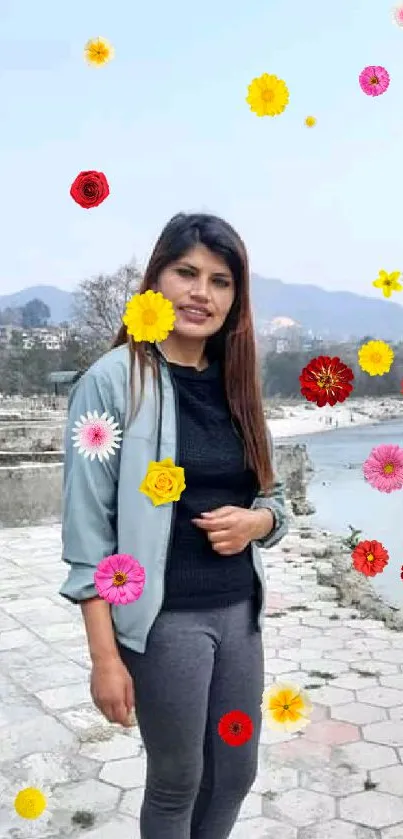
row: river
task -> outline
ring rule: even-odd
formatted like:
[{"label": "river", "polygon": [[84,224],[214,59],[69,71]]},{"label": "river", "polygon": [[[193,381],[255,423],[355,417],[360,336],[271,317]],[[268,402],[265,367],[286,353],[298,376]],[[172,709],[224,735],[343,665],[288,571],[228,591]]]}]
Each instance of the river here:
[{"label": "river", "polygon": [[360,539],[375,539],[383,544],[389,554],[389,562],[382,573],[371,579],[375,589],[385,600],[394,605],[403,607],[403,582],[400,577],[400,571],[403,564],[403,489],[386,494],[371,487],[363,478],[362,465],[373,447],[383,444],[397,444],[403,447],[403,420],[394,420],[377,424],[344,428],[326,432],[284,439],[278,438],[278,442],[306,443],[308,453],[315,470],[308,487],[308,498],[315,506],[316,514],[311,517],[313,525],[348,536],[350,532],[348,524],[361,531]]}]

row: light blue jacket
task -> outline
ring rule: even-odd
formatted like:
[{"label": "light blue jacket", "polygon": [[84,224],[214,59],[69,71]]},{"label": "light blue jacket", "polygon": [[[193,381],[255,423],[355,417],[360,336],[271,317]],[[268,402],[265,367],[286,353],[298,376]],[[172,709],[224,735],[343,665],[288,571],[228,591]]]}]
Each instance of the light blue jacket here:
[{"label": "light blue jacket", "polygon": [[[98,562],[108,555],[124,553],[133,555],[145,569],[145,584],[141,597],[130,604],[110,607],[116,637],[123,645],[141,653],[145,651],[148,634],[161,608],[164,595],[165,567],[174,519],[173,512],[175,502],[155,507],[149,498],[138,491],[150,462],[170,458],[178,465],[178,415],[175,386],[168,366],[161,356],[159,367],[159,383],[162,399],[158,398],[158,388],[154,389],[151,370],[146,366],[144,398],[136,419],[130,419],[131,394],[130,389],[130,357],[127,343],[104,354],[72,388],[69,398],[69,411],[66,429],[62,529],[63,559],[69,566],[68,576],[60,591],[62,595],[75,604],[98,595],[93,580]],[[79,453],[72,440],[76,422],[89,411],[112,416],[123,431],[121,446],[108,460],[92,460]],[[275,519],[275,526],[269,537],[252,544],[253,564],[260,582],[260,605],[258,621],[261,629],[264,611],[265,577],[258,546],[268,548],[280,541],[288,530],[282,484],[276,480],[270,496],[258,495],[251,507],[272,509]],[[135,394],[139,394],[139,372],[135,369]],[[271,435],[268,442],[272,450]]]}]

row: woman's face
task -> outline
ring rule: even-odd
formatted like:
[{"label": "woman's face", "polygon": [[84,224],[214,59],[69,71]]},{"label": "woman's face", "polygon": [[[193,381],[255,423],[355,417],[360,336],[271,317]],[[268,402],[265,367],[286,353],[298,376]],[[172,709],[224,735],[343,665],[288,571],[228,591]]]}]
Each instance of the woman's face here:
[{"label": "woman's face", "polygon": [[230,270],[225,261],[202,245],[197,245],[162,271],[159,277],[157,290],[173,304],[176,316],[174,332],[183,338],[205,340],[219,331],[227,317],[235,297],[235,283]]}]

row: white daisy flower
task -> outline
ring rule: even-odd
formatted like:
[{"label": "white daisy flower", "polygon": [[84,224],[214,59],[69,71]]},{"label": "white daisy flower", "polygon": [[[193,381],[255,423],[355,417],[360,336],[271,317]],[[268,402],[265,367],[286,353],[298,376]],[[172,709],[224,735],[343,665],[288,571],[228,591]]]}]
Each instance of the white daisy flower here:
[{"label": "white daisy flower", "polygon": [[121,441],[120,437],[122,433],[117,422],[114,422],[114,417],[108,417],[108,413],[104,412],[99,418],[97,411],[92,412],[88,411],[87,416],[81,415],[80,420],[75,422],[76,428],[72,436],[74,443],[74,447],[78,447],[78,454],[84,454],[85,459],[89,457],[93,461],[97,456],[100,462],[104,459],[109,460],[109,455],[115,454],[115,450],[120,448]]}]

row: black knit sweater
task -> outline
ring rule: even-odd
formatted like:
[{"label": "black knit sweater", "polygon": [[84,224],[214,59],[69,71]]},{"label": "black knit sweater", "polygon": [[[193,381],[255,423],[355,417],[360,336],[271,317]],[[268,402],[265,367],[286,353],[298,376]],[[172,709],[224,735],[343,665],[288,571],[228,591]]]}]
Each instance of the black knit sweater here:
[{"label": "black knit sweater", "polygon": [[219,361],[215,361],[205,370],[200,372],[195,368],[169,363],[177,391],[179,407],[179,459],[177,465],[184,467],[186,488],[175,506],[175,522],[172,543],[166,564],[164,610],[203,609],[222,607],[248,599],[256,593],[256,576],[253,568],[250,544],[243,552],[230,556],[223,556],[214,551],[205,532],[192,523],[191,519],[201,514],[228,505],[249,508],[258,492],[256,477],[252,470],[245,468],[244,446],[240,435],[235,431],[225,393],[223,375]]}]

